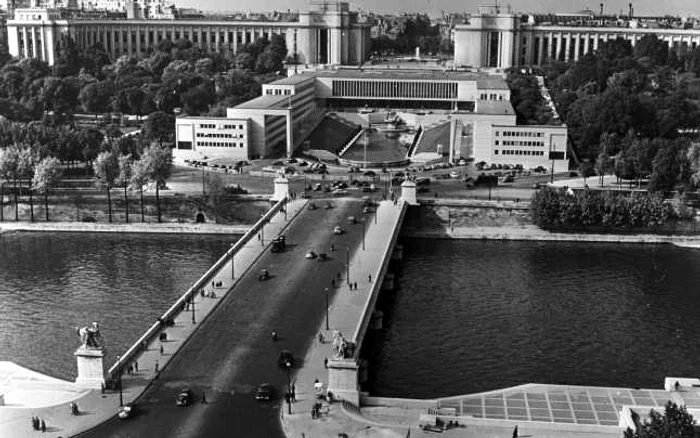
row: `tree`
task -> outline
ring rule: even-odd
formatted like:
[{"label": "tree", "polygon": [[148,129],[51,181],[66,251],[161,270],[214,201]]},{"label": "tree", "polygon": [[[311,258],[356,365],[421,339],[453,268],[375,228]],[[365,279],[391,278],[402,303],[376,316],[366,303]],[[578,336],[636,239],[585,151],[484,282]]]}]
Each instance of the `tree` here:
[{"label": "tree", "polygon": [[99,152],[99,148],[104,139],[104,135],[97,129],[93,128],[87,128],[78,132],[78,142],[83,145],[82,151],[82,155],[86,165],[90,164],[96,159]]},{"label": "tree", "polygon": [[111,195],[110,190],[113,185],[119,173],[119,164],[117,156],[112,151],[106,151],[99,153],[93,164],[93,168],[98,184],[106,189],[108,202],[108,214],[109,222],[112,223],[112,214]]},{"label": "tree", "polygon": [[33,189],[40,193],[44,193],[45,209],[45,213],[46,221],[49,222],[49,211],[48,198],[50,187],[55,185],[59,181],[62,174],[61,163],[56,157],[46,157],[36,165],[32,182]]},{"label": "tree", "polygon": [[692,416],[688,412],[686,406],[678,406],[675,402],[668,401],[664,408],[663,414],[653,409],[649,412],[649,418],[643,422],[639,422],[637,414],[637,426],[634,432],[629,427],[624,433],[624,438],[691,438],[695,436],[695,421]]},{"label": "tree", "polygon": [[[687,154],[687,158],[690,168],[690,173],[689,180],[692,187],[696,187],[700,186],[700,143],[692,143],[688,149]],[[0,171],[2,173],[2,161],[0,161]],[[0,173],[0,177],[2,174]]]},{"label": "tree", "polygon": [[129,213],[128,192],[128,188],[133,176],[133,166],[134,160],[130,154],[124,155],[120,154],[118,158],[118,164],[119,172],[116,183],[121,184],[124,190],[125,210],[125,222],[129,224]]},{"label": "tree", "polygon": [[[19,150],[15,145],[13,145],[4,149],[0,149],[0,178],[6,181],[9,180],[13,180],[16,186],[16,181],[18,177],[18,172]],[[13,192],[15,205],[15,220],[18,221],[18,207],[17,190],[16,187]],[[4,190],[0,190],[0,199],[4,198]],[[0,202],[0,211],[2,210],[2,206]],[[4,189],[4,182],[1,187]]]},{"label": "tree", "polygon": [[143,189],[147,185],[149,180],[148,169],[148,164],[145,160],[139,159],[131,163],[131,171],[130,186],[133,188],[138,188],[140,196],[140,210],[142,222],[145,222]]},{"label": "tree", "polygon": [[671,191],[683,186],[688,182],[689,178],[690,164],[688,161],[688,143],[686,139],[680,139],[669,142],[659,149],[653,160],[651,177],[649,183],[649,191]]},{"label": "tree", "polygon": [[656,65],[663,65],[667,64],[669,51],[668,43],[659,39],[656,34],[647,34],[637,41],[634,47],[634,53],[635,57],[640,58],[645,57],[649,58],[652,63]]},{"label": "tree", "polygon": [[17,165],[17,172],[20,179],[20,191],[22,186],[21,179],[28,179],[30,183],[28,188],[30,208],[30,218],[31,222],[34,222],[33,191],[31,186],[31,182],[33,178],[34,168],[38,160],[37,156],[31,148],[27,146],[22,146],[19,150]]},{"label": "tree", "polygon": [[144,150],[141,159],[144,163],[149,180],[155,182],[156,192],[156,198],[158,217],[158,222],[161,222],[161,211],[159,195],[159,190],[165,187],[165,183],[171,172],[172,156],[172,149],[153,144]]},{"label": "tree", "polygon": [[143,131],[146,138],[157,141],[161,147],[164,142],[173,141],[175,128],[175,117],[162,111],[157,111],[150,114],[149,115],[143,127]]},{"label": "tree", "polygon": [[87,84],[80,92],[79,99],[86,112],[94,113],[96,120],[99,113],[103,113],[109,111],[113,95],[113,87],[111,83],[106,81]]}]

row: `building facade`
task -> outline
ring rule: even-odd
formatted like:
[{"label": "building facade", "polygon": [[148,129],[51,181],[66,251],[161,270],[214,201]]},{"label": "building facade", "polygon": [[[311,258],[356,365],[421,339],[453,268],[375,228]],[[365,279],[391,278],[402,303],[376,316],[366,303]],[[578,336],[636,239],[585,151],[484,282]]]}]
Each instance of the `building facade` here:
[{"label": "building facade", "polygon": [[674,50],[679,53],[695,49],[700,43],[700,29],[688,28],[662,28],[654,27],[649,23],[643,23],[646,27],[640,27],[639,20],[629,19],[615,25],[606,20],[580,20],[571,22],[539,23],[532,17],[527,18],[495,7],[481,7],[476,14],[470,16],[469,23],[454,26],[453,34],[455,46],[454,63],[459,67],[493,68],[504,69],[515,67],[543,65],[553,60],[568,61],[576,61],[586,54],[593,52],[603,43],[620,38],[630,41],[633,46],[646,35],[652,34],[668,44],[670,50]]},{"label": "building facade", "polygon": [[293,21],[213,20],[202,19],[192,20],[132,19],[113,20],[107,19],[62,19],[59,10],[47,8],[29,8],[17,9],[13,19],[7,21],[8,49],[11,55],[21,58],[39,58],[53,65],[56,59],[56,43],[64,33],[71,36],[79,48],[86,48],[99,42],[113,59],[125,55],[141,57],[146,56],[164,39],[177,40],[183,38],[204,49],[232,57],[242,45],[251,43],[260,38],[281,35],[285,38],[289,56],[300,64],[341,64],[354,65],[362,63],[368,57],[370,45],[369,35],[371,24],[357,12],[351,12],[347,3],[336,3],[323,3],[317,10],[299,13]]},{"label": "building facade", "polygon": [[[543,167],[559,172],[568,170],[566,125],[539,126],[517,125],[515,112],[510,102],[510,92],[503,77],[484,73],[416,70],[331,69],[299,74],[264,85],[261,96],[227,110],[227,118],[178,117],[176,147],[180,150],[193,150],[209,157],[242,160],[270,156],[292,155],[328,111],[336,111],[336,115],[366,109],[390,109],[415,128],[449,122],[451,130],[449,156],[454,161],[465,158],[499,164],[520,164],[527,168]],[[245,133],[239,129],[246,123]]]}]

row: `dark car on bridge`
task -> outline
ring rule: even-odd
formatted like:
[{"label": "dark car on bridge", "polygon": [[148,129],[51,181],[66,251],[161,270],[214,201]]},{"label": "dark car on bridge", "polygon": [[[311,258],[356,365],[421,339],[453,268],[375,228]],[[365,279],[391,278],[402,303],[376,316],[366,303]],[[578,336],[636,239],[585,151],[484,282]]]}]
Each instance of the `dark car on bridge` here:
[{"label": "dark car on bridge", "polygon": [[181,407],[186,407],[192,405],[194,398],[193,392],[189,389],[183,389],[176,397],[176,406]]},{"label": "dark car on bridge", "polygon": [[292,354],[289,350],[282,350],[279,355],[278,359],[278,363],[279,367],[284,368],[293,368],[294,366],[294,358]]},{"label": "dark car on bridge", "polygon": [[268,383],[262,383],[257,389],[255,393],[255,399],[261,401],[270,401],[273,397],[273,386]]}]

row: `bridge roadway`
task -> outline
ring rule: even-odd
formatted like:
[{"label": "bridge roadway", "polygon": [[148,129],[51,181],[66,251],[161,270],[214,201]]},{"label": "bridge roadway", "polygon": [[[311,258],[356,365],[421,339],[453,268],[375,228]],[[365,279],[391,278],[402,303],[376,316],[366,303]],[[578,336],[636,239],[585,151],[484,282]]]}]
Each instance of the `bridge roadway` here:
[{"label": "bridge roadway", "polygon": [[[279,420],[280,402],[262,403],[254,401],[253,392],[260,383],[269,382],[275,387],[278,400],[284,393],[287,383],[287,372],[277,366],[279,350],[286,349],[292,351],[299,366],[314,339],[325,315],[325,287],[330,287],[332,279],[339,273],[345,274],[346,247],[353,253],[361,246],[363,229],[361,225],[347,226],[346,220],[349,215],[360,216],[361,204],[358,200],[331,200],[334,209],[303,210],[287,230],[287,251],[275,254],[266,252],[202,324],[138,401],[142,412],[132,420],[122,421],[115,418],[79,436],[84,437],[265,437],[284,437]],[[196,394],[195,404],[187,408],[175,407],[175,394],[186,385]],[[305,254],[309,249],[330,254],[330,260],[323,262],[305,259]],[[273,277],[267,281],[259,281],[256,274],[263,268],[268,269]],[[347,232],[342,235],[332,235],[332,227],[339,223]],[[279,332],[279,340],[274,343],[269,335],[272,330]],[[201,403],[201,395],[204,390],[208,404]],[[336,252],[328,251],[332,242]]]}]

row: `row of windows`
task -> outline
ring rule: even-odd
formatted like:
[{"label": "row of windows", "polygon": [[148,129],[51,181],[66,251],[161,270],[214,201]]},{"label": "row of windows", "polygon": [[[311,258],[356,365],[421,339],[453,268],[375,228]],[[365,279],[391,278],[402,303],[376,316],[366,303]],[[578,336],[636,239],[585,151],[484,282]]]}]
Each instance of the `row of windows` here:
[{"label": "row of windows", "polygon": [[244,138],[244,134],[240,134],[218,133],[203,133],[197,132],[195,137],[214,138]]},{"label": "row of windows", "polygon": [[[503,136],[506,137],[544,137],[544,132],[524,131],[503,131]],[[495,134],[496,137],[499,137],[501,131],[496,131]]]},{"label": "row of windows", "polygon": [[[261,37],[271,40],[272,32],[263,32],[262,35],[258,33],[249,31],[230,31],[226,32],[222,31],[218,32],[214,31],[201,31],[201,39],[200,32],[194,31],[191,32],[187,31],[161,31],[125,30],[114,30],[108,29],[103,31],[92,28],[81,29],[80,32],[84,39],[91,43],[99,42],[110,46],[113,39],[116,44],[119,44],[120,40],[126,45],[129,39],[129,33],[132,44],[136,44],[137,38],[141,44],[151,43],[155,43],[167,38],[173,41],[183,38],[190,40],[196,44],[200,42],[205,43],[215,44],[218,36],[218,41],[223,44],[225,42],[231,43],[235,40],[236,44],[239,45],[251,43]],[[284,37],[285,33],[282,32],[278,34]]]},{"label": "row of windows", "polygon": [[236,147],[243,148],[244,146],[244,142],[212,142],[204,141],[202,142],[196,142],[197,147],[198,146],[207,147]]},{"label": "row of windows", "polygon": [[224,127],[222,128],[227,129],[239,129],[241,130],[245,127],[242,125],[226,125],[226,124],[222,126]]},{"label": "row of windows", "polygon": [[334,80],[332,83],[332,96],[351,97],[405,98],[434,99],[457,99],[458,84],[455,82],[431,82],[409,81],[371,81],[349,80]]},{"label": "row of windows", "polygon": [[269,95],[291,95],[291,90],[287,89],[282,90],[280,89],[266,89],[266,94]]},{"label": "row of windows", "polygon": [[[519,150],[503,150],[501,151],[502,155],[513,155],[542,156],[544,155],[544,151],[539,151]],[[494,154],[497,155],[499,154],[499,150],[494,150]]]},{"label": "row of windows", "polygon": [[[503,146],[536,146],[543,147],[545,146],[544,142],[540,141],[514,141],[504,140],[502,143]],[[499,142],[497,139],[495,142],[495,146],[499,146]]]},{"label": "row of windows", "polygon": [[[222,125],[223,129],[239,129],[241,130],[245,127],[241,124],[237,125],[226,124]],[[202,129],[216,129],[216,124],[199,124],[199,128]],[[199,132],[198,135],[199,137]]]},{"label": "row of windows", "polygon": [[504,95],[493,93],[489,94],[485,93],[481,93],[480,96],[480,100],[503,100]]}]

